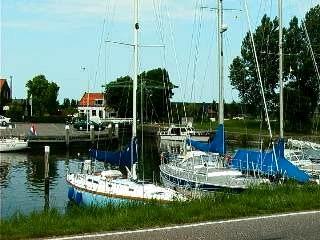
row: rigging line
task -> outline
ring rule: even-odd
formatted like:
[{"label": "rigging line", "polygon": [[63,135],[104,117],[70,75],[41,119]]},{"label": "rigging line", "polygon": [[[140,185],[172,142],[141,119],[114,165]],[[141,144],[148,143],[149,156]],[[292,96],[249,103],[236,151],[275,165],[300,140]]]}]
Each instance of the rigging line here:
[{"label": "rigging line", "polygon": [[[190,97],[192,102],[192,99],[195,100],[195,98],[193,99],[194,90],[194,86],[196,75],[197,67],[199,56],[199,48],[201,36],[202,22],[203,14],[203,10],[204,9],[200,8],[200,14],[198,22],[199,24],[197,30],[196,40],[195,45],[195,57],[193,69],[193,78],[191,88],[191,95]],[[203,0],[200,1],[201,5],[203,5]]]},{"label": "rigging line", "polygon": [[[320,76],[318,67],[315,57],[314,53],[309,36],[305,23],[305,21],[302,21],[302,26],[304,30],[306,37],[309,50],[310,50],[311,56],[315,70],[317,76],[318,84],[318,88],[320,94]],[[318,100],[319,102],[319,99]]]},{"label": "rigging line", "polygon": [[[94,82],[93,87],[95,87],[97,80],[98,71],[100,66],[100,60],[102,47],[104,34],[106,21],[106,18],[104,17],[102,25],[102,29],[101,33],[100,38],[98,49],[97,65],[96,68],[94,76]],[[107,13],[108,7],[107,0],[105,3],[105,16]]]},{"label": "rigging line", "polygon": [[[113,4],[112,9],[111,15],[110,19],[109,17],[109,22],[107,26],[110,25],[106,34],[106,39],[109,39],[111,34],[112,33],[115,22],[114,19],[115,19],[116,5],[117,4]],[[107,53],[106,59],[107,57],[107,63],[108,63],[105,69],[106,73],[106,77],[105,82],[107,81],[107,73],[111,74],[111,66],[110,62],[111,54],[111,44],[110,46],[107,50],[106,55]]]},{"label": "rigging line", "polygon": [[[169,86],[167,86],[168,89],[166,89],[166,85],[165,69],[162,69],[162,80],[164,91],[165,102],[167,110],[167,115],[169,126],[170,124],[170,116],[171,118],[171,122],[173,122],[173,117],[172,113],[171,106],[169,106],[170,102],[169,96],[167,96],[167,91],[165,90],[168,90],[168,94],[169,92]],[[158,16],[158,23],[159,27],[158,29],[160,36],[161,41],[163,45],[165,44],[164,37],[164,29],[163,22],[164,22],[161,17],[161,9],[162,9],[161,5],[161,1],[162,0],[158,1],[157,10],[155,7],[155,1],[153,0],[154,6],[154,10],[157,11],[158,9],[158,15],[156,11],[154,15]],[[166,49],[164,49],[163,54],[163,63],[164,67],[167,66],[166,53]]]},{"label": "rigging line", "polygon": [[260,70],[259,64],[256,51],[254,39],[253,35],[252,30],[249,13],[248,11],[247,2],[248,1],[244,0],[246,12],[250,35],[252,46],[254,54],[255,61],[257,69],[257,72],[262,94],[265,111],[267,119],[268,127],[270,138],[271,140],[272,138],[272,134],[269,117],[267,107],[266,101],[264,93],[262,80]]},{"label": "rigging line", "polygon": [[[248,11],[247,2],[248,1],[244,0],[247,18],[250,33],[251,41],[253,49],[255,60],[256,65],[257,69],[258,77],[260,83],[261,91],[263,99],[265,110],[268,126],[269,133],[270,137],[270,141],[272,141],[272,133],[271,129],[269,116],[267,106],[263,88],[263,84],[262,82],[259,64],[256,51],[255,44],[252,31],[249,13]],[[278,161],[275,152],[274,144],[272,145],[273,149],[273,154],[275,158],[276,165],[277,171],[279,170],[278,165]]]},{"label": "rigging line", "polygon": [[[213,46],[212,42],[213,44],[215,37],[215,31],[211,31],[211,35],[209,37],[209,49],[207,59],[206,65],[203,78],[203,82],[208,82],[206,81],[208,72],[209,64],[209,60],[212,55],[213,50]],[[200,95],[202,95],[204,86],[203,84],[200,92]],[[213,81],[209,81],[213,83],[213,87],[214,85]],[[216,16],[216,14],[213,14],[213,16]]]},{"label": "rigging line", "polygon": [[[305,21],[301,21],[302,27],[305,33],[308,46],[308,47],[310,51],[312,60],[315,70],[318,82],[318,90],[320,94],[320,76],[318,66],[316,61],[315,56],[311,42],[309,36],[307,28],[305,24]],[[300,7],[299,9],[302,16],[302,10],[300,9],[303,9],[300,2],[299,3]],[[318,100],[318,105],[320,105],[320,97]],[[313,8],[310,5],[309,9]]]},{"label": "rigging line", "polygon": [[258,12],[255,23],[255,25],[256,27],[260,18],[259,16],[260,16],[262,5],[262,0],[260,0],[260,2]]},{"label": "rigging line", "polygon": [[162,43],[166,42],[164,40],[164,35],[163,20],[160,13],[162,12],[161,10],[162,8],[158,0],[157,3],[158,3],[157,6],[155,0],[153,0],[153,7],[154,13],[156,20],[156,24],[161,41]]},{"label": "rigging line", "polygon": [[[170,13],[169,13],[167,5],[165,5],[165,9],[167,16],[169,25],[171,40],[173,48],[173,52],[175,60],[178,76],[180,83],[182,83],[181,72],[180,66],[178,62],[177,51],[176,52],[175,42],[173,34],[173,28],[171,20]],[[186,118],[186,112],[185,103],[183,100],[183,104],[184,114]]]},{"label": "rigging line", "polygon": [[[198,4],[200,0],[195,0],[195,5],[193,19],[193,25],[191,38],[189,52],[188,62],[186,71],[186,75],[185,82],[188,83],[189,71],[190,71],[191,59],[192,51],[193,47],[192,47],[195,40],[195,34],[197,25],[197,21],[198,13],[199,4]],[[187,84],[185,84],[184,95],[184,102],[186,98],[186,92],[188,89]]]}]

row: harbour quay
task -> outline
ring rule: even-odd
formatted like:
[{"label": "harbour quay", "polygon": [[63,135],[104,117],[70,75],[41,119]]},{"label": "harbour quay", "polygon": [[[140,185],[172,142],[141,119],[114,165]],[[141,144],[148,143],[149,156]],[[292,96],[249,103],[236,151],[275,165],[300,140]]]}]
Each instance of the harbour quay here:
[{"label": "harbour quay", "polygon": [[72,125],[68,125],[61,123],[14,123],[10,129],[10,127],[2,128],[0,130],[0,137],[16,137],[28,140],[28,144],[31,149],[36,149],[41,148],[46,145],[49,145],[55,147],[64,148],[62,147],[68,148],[75,145],[80,146],[92,146],[95,142],[100,141],[117,141],[118,137],[118,130],[116,130],[112,127],[99,131],[95,130],[89,126],[88,129],[80,130],[75,129]]}]

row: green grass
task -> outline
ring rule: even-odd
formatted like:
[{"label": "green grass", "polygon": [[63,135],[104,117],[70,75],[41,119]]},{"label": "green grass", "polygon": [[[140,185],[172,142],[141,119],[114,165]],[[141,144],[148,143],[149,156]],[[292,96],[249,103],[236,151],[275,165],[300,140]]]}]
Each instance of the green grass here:
[{"label": "green grass", "polygon": [[320,209],[320,186],[311,184],[301,185],[294,183],[290,183],[282,185],[273,185],[250,189],[240,194],[233,194],[219,193],[181,203],[179,202],[163,205],[156,202],[147,204],[139,203],[132,203],[120,206],[92,207],[83,207],[73,206],[67,210],[65,214],[60,213],[53,209],[46,212],[35,212],[27,216],[19,214],[17,214],[9,219],[1,220],[0,225],[0,233],[1,239],[22,239],[75,234],[104,231],[124,230],[171,225],[212,220],[236,218],[239,217],[260,215],[273,213]]},{"label": "green grass", "polygon": [[[226,120],[224,123],[227,134],[229,133],[229,135],[233,133],[249,135],[254,138],[257,134],[257,140],[259,135],[268,137],[269,135],[267,123],[260,127],[261,122],[258,120],[247,119],[245,120]],[[195,129],[203,130],[207,130],[214,131],[219,123],[217,122],[211,122],[205,121],[207,122],[194,122],[193,125]],[[288,137],[308,137],[315,138],[314,140],[319,143],[320,132],[317,132],[317,134],[309,134],[293,132],[287,132],[284,134]],[[275,137],[279,135],[279,122],[277,121],[270,122],[272,133]]]},{"label": "green grass", "polygon": [[[261,133],[262,135],[267,134],[268,134],[268,130],[267,126],[263,125],[260,132],[260,121],[256,120],[225,120],[224,124],[227,132],[248,133],[253,134],[257,134]],[[215,130],[218,124],[218,122],[197,122],[193,123],[193,125],[196,129],[211,130]],[[271,127],[273,132],[278,132],[279,127],[278,126],[278,122],[271,122]]]}]

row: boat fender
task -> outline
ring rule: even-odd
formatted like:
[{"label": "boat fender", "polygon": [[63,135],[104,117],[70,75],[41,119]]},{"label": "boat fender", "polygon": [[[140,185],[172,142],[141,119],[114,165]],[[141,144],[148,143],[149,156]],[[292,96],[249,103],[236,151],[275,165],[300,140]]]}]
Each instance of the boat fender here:
[{"label": "boat fender", "polygon": [[68,194],[68,196],[69,200],[73,200],[74,198],[74,194],[75,192],[73,187],[69,187]]},{"label": "boat fender", "polygon": [[76,194],[75,201],[77,204],[80,204],[82,200],[82,193],[81,192],[77,192]]}]

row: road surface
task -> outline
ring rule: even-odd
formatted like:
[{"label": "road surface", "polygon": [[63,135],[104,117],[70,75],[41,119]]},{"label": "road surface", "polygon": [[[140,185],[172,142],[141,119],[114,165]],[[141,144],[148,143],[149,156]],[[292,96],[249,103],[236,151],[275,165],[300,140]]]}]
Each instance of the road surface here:
[{"label": "road surface", "polygon": [[130,240],[140,240],[151,239],[155,240],[174,239],[183,239],[187,240],[196,239],[207,240],[212,239],[217,240],[222,239],[226,239],[230,240],[235,239],[254,239],[265,240],[296,239],[320,240],[320,211],[309,211],[311,212],[306,212],[282,214],[259,217],[246,218],[222,221],[200,223],[174,226],[162,228],[156,228],[133,231],[111,232],[82,235],[55,238],[61,240],[86,239],[102,239],[119,240],[123,239]]}]

